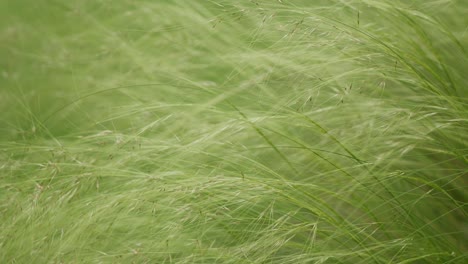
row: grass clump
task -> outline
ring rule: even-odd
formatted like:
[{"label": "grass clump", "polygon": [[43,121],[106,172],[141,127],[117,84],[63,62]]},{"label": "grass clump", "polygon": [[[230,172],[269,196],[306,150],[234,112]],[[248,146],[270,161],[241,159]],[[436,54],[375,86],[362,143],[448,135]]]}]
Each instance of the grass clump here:
[{"label": "grass clump", "polygon": [[467,42],[465,14],[468,4],[463,1],[300,1],[66,1],[19,1],[0,2],[0,88],[0,258],[3,263],[466,263],[467,259],[466,189],[467,185]]}]

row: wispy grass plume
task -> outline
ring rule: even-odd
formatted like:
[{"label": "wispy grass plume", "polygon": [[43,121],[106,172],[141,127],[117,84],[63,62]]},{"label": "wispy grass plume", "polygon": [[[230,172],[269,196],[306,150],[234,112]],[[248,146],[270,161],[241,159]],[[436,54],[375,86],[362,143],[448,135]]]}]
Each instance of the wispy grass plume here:
[{"label": "wispy grass plume", "polygon": [[146,1],[42,1],[0,1],[0,237],[0,259],[2,263],[382,263],[466,263],[468,259],[467,190],[468,156],[467,21],[468,2],[454,0],[402,1],[338,0]]}]

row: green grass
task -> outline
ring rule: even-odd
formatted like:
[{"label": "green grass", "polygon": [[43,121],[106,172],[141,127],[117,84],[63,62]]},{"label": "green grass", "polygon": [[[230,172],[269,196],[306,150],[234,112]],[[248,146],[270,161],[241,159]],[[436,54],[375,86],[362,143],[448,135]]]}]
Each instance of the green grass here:
[{"label": "green grass", "polygon": [[468,1],[455,0],[399,1],[341,0],[163,1],[107,1],[9,0],[0,2],[0,257],[2,263],[389,263],[466,263],[468,259],[467,189],[468,185],[468,78]]}]

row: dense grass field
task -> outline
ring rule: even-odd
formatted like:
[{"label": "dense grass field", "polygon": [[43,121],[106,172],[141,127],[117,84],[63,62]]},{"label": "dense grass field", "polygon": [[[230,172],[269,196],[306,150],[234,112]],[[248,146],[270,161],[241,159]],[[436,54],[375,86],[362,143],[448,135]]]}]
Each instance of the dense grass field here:
[{"label": "dense grass field", "polygon": [[1,0],[0,5],[0,263],[364,263],[468,263],[468,1],[458,0],[119,0]]}]

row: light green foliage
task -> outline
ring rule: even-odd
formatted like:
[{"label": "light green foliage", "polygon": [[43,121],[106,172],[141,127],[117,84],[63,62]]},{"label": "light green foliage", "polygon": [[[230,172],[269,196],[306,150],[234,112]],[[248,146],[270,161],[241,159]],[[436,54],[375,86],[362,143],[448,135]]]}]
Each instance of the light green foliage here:
[{"label": "light green foliage", "polygon": [[158,0],[75,0],[2,0],[0,9],[0,263],[410,263],[468,263],[467,189],[468,84],[468,1],[446,0],[405,1],[385,0],[252,0],[232,1]]}]

